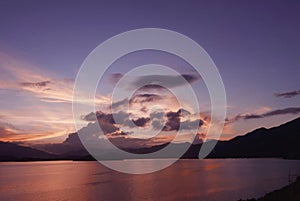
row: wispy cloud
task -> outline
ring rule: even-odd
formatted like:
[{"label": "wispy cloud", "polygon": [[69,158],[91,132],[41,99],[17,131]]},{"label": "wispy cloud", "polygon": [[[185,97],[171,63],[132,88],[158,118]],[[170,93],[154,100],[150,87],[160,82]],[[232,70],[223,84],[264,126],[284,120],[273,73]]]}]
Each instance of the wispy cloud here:
[{"label": "wispy cloud", "polygon": [[33,94],[42,101],[44,100],[48,102],[52,100],[55,102],[71,102],[72,100],[73,82],[68,81],[71,79],[59,79],[49,76],[51,73],[43,71],[39,68],[33,65],[6,54],[0,52],[0,70],[2,73],[0,85],[0,89],[20,91],[29,92]]},{"label": "wispy cloud", "polygon": [[48,85],[52,82],[50,81],[42,81],[40,82],[22,82],[21,85],[25,87],[31,87],[36,88],[34,87],[41,88],[47,87],[47,85]]},{"label": "wispy cloud", "polygon": [[[5,115],[1,120],[10,123],[8,124],[2,124],[1,140],[18,141],[40,140],[64,136],[68,133],[74,130],[72,115],[72,110],[71,106],[74,80],[70,78],[63,78],[61,79],[51,73],[29,63],[7,54],[0,52],[0,87],[1,95],[5,97],[5,102],[1,104],[7,105],[4,107],[0,108],[0,112]],[[7,104],[7,100],[11,101],[8,109]],[[7,125],[14,125],[15,129]]]},{"label": "wispy cloud", "polygon": [[13,125],[8,123],[2,122],[0,122],[0,141],[22,142],[31,141],[42,141],[46,139],[62,136],[68,134],[63,129],[55,130],[45,130],[41,131],[37,130],[24,130]]},{"label": "wispy cloud", "polygon": [[132,84],[133,86],[137,88],[138,87],[144,86],[144,88],[151,89],[151,88],[156,89],[163,88],[160,86],[163,86],[169,89],[172,88],[182,86],[187,84],[188,83],[190,84],[200,79],[200,76],[188,74],[183,74],[180,76],[161,75],[157,75],[141,76],[137,77]]},{"label": "wispy cloud", "polygon": [[281,93],[274,93],[275,96],[278,97],[291,98],[295,96],[300,95],[300,90],[294,90],[296,91],[292,91]]},{"label": "wispy cloud", "polygon": [[[0,90],[10,90],[26,92],[33,94],[37,98],[41,101],[45,102],[62,103],[72,103],[74,80],[73,78],[63,78],[59,79],[57,75],[53,75],[53,74],[26,62],[22,61],[11,56],[0,52],[0,71],[1,73]],[[96,103],[108,103],[108,98],[103,96],[97,96]],[[88,104],[94,104],[94,99],[90,100],[83,101]]]},{"label": "wispy cloud", "polygon": [[[133,77],[131,78],[132,82],[130,82],[131,87],[134,88],[140,88],[141,86],[145,86],[142,88],[147,89],[159,89],[164,88],[161,86],[163,86],[170,89],[171,88],[182,86],[188,83],[190,84],[197,81],[201,79],[200,75],[194,74],[182,74],[178,76],[166,75],[149,75]],[[123,75],[119,73],[116,73],[111,75],[111,79],[114,83],[115,82],[119,81],[123,76]]]},{"label": "wispy cloud", "polygon": [[229,119],[225,120],[228,122],[226,123],[232,123],[241,119],[246,120],[254,119],[258,119],[267,117],[281,115],[292,114],[296,114],[300,113],[300,107],[288,107],[288,108],[272,110],[267,112],[261,113],[253,113],[239,114],[234,117],[234,118]]}]

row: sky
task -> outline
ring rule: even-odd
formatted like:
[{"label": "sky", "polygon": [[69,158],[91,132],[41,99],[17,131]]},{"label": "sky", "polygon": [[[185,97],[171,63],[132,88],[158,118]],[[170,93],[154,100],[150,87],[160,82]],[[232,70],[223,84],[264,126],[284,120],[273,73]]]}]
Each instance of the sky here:
[{"label": "sky", "polygon": [[[227,117],[221,139],[229,139],[237,135],[241,135],[259,127],[273,127],[300,116],[300,89],[299,84],[300,64],[300,3],[295,1],[163,1],[34,1],[0,1],[0,140],[8,141],[38,143],[63,142],[69,134],[75,131],[72,110],[72,95],[75,78],[84,60],[94,48],[109,38],[123,32],[140,28],[158,28],[169,29],[186,35],[202,46],[216,64],[224,83],[227,99]],[[95,123],[95,116],[108,135],[120,139],[131,138],[136,135],[141,138],[151,135],[159,129],[163,130],[154,141],[163,141],[172,137],[178,126],[178,121],[185,123],[187,135],[189,131],[189,124],[199,123],[199,136],[203,136],[210,122],[210,98],[201,75],[197,75],[189,64],[173,55],[156,51],[143,51],[133,53],[119,59],[111,66],[99,84],[96,103],[97,113],[93,111],[89,114],[82,114],[82,122],[87,128]],[[146,92],[137,92],[130,100],[130,110],[126,111],[122,101],[118,103],[116,112],[121,118],[122,122],[118,124],[111,120],[110,108],[111,93],[119,79],[132,68],[149,63],[155,63],[169,66],[180,73],[193,88],[199,100],[200,114],[194,114],[187,102],[184,108],[180,107],[168,90],[156,87],[148,88]],[[153,104],[161,105],[163,115],[150,109]],[[136,128],[126,122],[129,118],[134,120]],[[142,79],[141,77],[131,77],[133,82]]]}]

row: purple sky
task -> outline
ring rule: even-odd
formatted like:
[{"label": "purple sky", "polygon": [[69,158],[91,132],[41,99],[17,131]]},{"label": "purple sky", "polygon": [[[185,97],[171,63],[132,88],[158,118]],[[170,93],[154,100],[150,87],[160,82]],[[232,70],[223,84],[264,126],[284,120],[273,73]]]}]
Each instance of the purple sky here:
[{"label": "purple sky", "polygon": [[[63,141],[68,133],[74,130],[71,106],[73,81],[84,59],[94,48],[107,39],[119,33],[133,29],[151,27],[169,29],[183,34],[193,39],[205,49],[214,61],[220,71],[226,90],[228,102],[228,116],[229,122],[225,129],[223,138],[229,138],[237,134],[242,134],[260,126],[271,127],[298,117],[300,112],[299,80],[300,68],[300,3],[296,1],[181,1],[150,1],[146,2],[136,1],[80,1],[0,1],[0,8],[0,130],[0,140],[42,140]],[[182,74],[188,66],[184,62],[169,55],[145,52],[136,54],[117,62],[107,74],[107,79],[113,73],[124,73],[131,67],[138,64],[145,64],[150,61],[172,66]],[[192,84],[204,108],[209,100],[204,84],[200,81]],[[108,95],[112,83],[107,80],[101,87],[104,91],[102,95]],[[41,86],[33,85],[50,80],[50,85]],[[261,118],[250,118],[256,114]],[[290,91],[292,95],[285,93]]]}]

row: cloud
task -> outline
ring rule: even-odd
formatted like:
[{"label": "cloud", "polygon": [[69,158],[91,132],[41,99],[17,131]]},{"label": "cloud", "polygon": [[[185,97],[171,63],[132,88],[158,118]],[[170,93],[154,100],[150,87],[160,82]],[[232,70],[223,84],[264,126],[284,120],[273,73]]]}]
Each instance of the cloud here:
[{"label": "cloud", "polygon": [[137,120],[132,120],[135,125],[139,127],[144,127],[150,122],[150,118],[140,117],[142,118],[135,119]]},{"label": "cloud", "polygon": [[[166,113],[167,120],[163,128],[163,131],[177,131],[180,129],[186,130],[198,128],[202,126],[204,122],[203,121],[202,119],[198,118],[194,120],[189,120],[181,121],[181,117],[188,115],[190,112],[184,109],[180,109],[176,112],[170,112]],[[155,127],[161,126],[156,122],[157,126],[156,124]]]},{"label": "cloud", "polygon": [[[120,132],[124,127],[130,128],[145,127],[151,123],[153,130],[172,131],[178,131],[180,127],[181,129],[186,130],[193,129],[201,127],[204,123],[203,119],[198,118],[194,119],[185,118],[185,120],[182,120],[183,117],[188,117],[192,114],[190,112],[184,109],[180,109],[175,112],[171,111],[167,112],[160,111],[156,111],[152,113],[150,113],[150,117],[141,117],[132,119],[130,116],[132,114],[121,111],[120,112],[111,114],[100,111],[96,112],[96,114],[92,112],[82,117],[83,120],[91,122],[96,122],[96,118],[105,135],[115,132]],[[127,132],[124,129],[123,132]]]},{"label": "cloud", "polygon": [[111,110],[112,109],[118,108],[125,105],[129,102],[127,98],[120,101],[114,102],[110,105]]},{"label": "cloud", "polygon": [[121,73],[113,73],[112,75],[111,73],[110,79],[112,82],[113,83],[117,83],[123,76],[123,74]]},{"label": "cloud", "polygon": [[288,92],[280,93],[274,93],[275,96],[278,97],[290,98],[295,96],[300,95],[300,90],[297,90]]},{"label": "cloud", "polygon": [[42,81],[40,82],[22,82],[21,85],[25,87],[34,87],[43,88],[47,86],[52,82],[48,81]]},{"label": "cloud", "polygon": [[163,121],[157,120],[152,120],[152,123],[151,124],[154,130],[161,130],[163,127],[164,126]]},{"label": "cloud", "polygon": [[[16,141],[27,140],[40,140],[53,137],[50,141],[61,141],[67,133],[74,131],[74,125],[71,106],[73,90],[74,79],[70,78],[60,78],[54,74],[46,70],[33,65],[16,57],[0,52],[0,91],[5,98],[1,100],[2,108],[0,108],[0,112],[6,116],[5,121],[9,122],[21,129],[20,130],[12,132],[8,135],[2,136],[1,140],[10,140],[15,139]],[[10,129],[7,128],[5,133],[9,134]]]},{"label": "cloud", "polygon": [[202,126],[204,122],[200,119],[195,120],[191,121],[189,120],[181,122],[181,129],[187,130],[192,129],[196,129],[194,128],[200,127]]},{"label": "cloud", "polygon": [[56,137],[62,135],[63,132],[48,131],[40,132],[29,131],[23,130],[11,124],[3,122],[0,122],[0,141],[18,142],[33,141],[41,140]]},{"label": "cloud", "polygon": [[[135,105],[133,104],[138,104],[142,105],[145,103],[150,103],[152,102],[161,100],[163,98],[159,95],[155,94],[136,94],[129,100],[126,98],[122,100],[115,102],[113,102],[110,106],[111,109],[114,109],[126,107],[128,103],[131,106]],[[147,109],[145,106],[140,109],[140,110],[146,113]]]},{"label": "cloud", "polygon": [[[78,148],[82,148],[81,141],[83,141],[91,147],[95,147],[96,150],[106,151],[111,149],[111,145],[107,144],[107,139],[112,143],[119,148],[143,148],[151,146],[165,143],[170,141],[170,136],[157,136],[152,138],[146,139],[135,138],[130,136],[129,133],[122,131],[116,131],[111,133],[105,134],[107,138],[105,138],[99,134],[96,123],[91,123],[79,130],[78,133],[74,133],[70,134],[68,138],[62,144],[72,146],[77,146]],[[78,136],[79,133],[80,139]]]},{"label": "cloud", "polygon": [[[190,83],[190,84],[197,81],[201,79],[201,75],[187,74],[183,74],[179,76],[165,75],[149,75],[134,77],[132,77],[133,81],[130,83],[132,88],[139,88],[142,86],[143,89],[159,89],[163,88],[162,86],[166,87],[167,88],[172,88],[185,85],[185,84]],[[110,77],[113,82],[116,83],[121,79],[124,75],[120,73],[115,73],[110,75]],[[187,81],[185,83],[184,79],[185,80]]]},{"label": "cloud", "polygon": [[287,108],[275,110],[262,114],[263,117],[265,117],[277,115],[292,114],[296,114],[300,113],[300,107],[290,107],[288,108]]},{"label": "cloud", "polygon": [[[74,78],[62,78],[58,79],[55,75],[45,70],[42,70],[38,67],[1,52],[0,53],[0,89],[5,90],[11,90],[20,92],[20,90],[24,94],[28,94],[32,95],[40,101],[44,102],[61,103],[72,103],[73,99],[73,94]],[[102,103],[108,104],[109,102],[108,98],[103,96],[96,96],[96,103]],[[83,100],[88,104],[94,104],[94,99],[90,100]]]},{"label": "cloud", "polygon": [[145,127],[150,122],[150,118],[142,117],[134,119],[130,119],[130,114],[121,111],[121,112],[110,114],[99,111],[100,112],[96,112],[96,114],[93,112],[81,117],[81,119],[90,122],[96,122],[97,119],[99,121],[98,122],[101,127],[101,128],[105,134],[111,133],[113,132],[120,131],[119,127],[124,126],[131,128],[138,127]]},{"label": "cloud", "polygon": [[46,102],[67,102],[71,103],[72,99],[73,87],[73,79],[56,79],[51,76],[49,76],[51,73],[44,71],[37,67],[23,61],[21,61],[9,55],[0,52],[0,69],[1,73],[0,76],[1,80],[0,85],[0,89],[9,90],[20,91],[29,93],[41,101]]},{"label": "cloud", "polygon": [[90,113],[86,115],[81,116],[81,119],[89,122],[95,122],[97,119],[97,117],[95,113],[93,112]]},{"label": "cloud", "polygon": [[[187,83],[192,83],[200,79],[200,76],[193,75],[189,74],[183,74],[180,76],[160,75],[154,75],[140,76],[135,79],[132,84],[135,88],[138,88],[146,85],[147,88],[152,88],[156,89],[160,87],[161,86],[163,86],[167,88],[171,88],[185,85]],[[183,78],[188,82],[183,82],[185,81],[181,78]]]},{"label": "cloud", "polygon": [[165,113],[162,111],[156,111],[151,113],[150,114],[150,118],[152,119],[156,119],[154,118],[158,119],[162,119],[164,117]]},{"label": "cloud", "polygon": [[132,96],[134,97],[130,99],[129,103],[131,104],[138,103],[142,104],[143,103],[147,103],[160,100],[163,98],[159,95],[155,94],[138,94],[134,96]]},{"label": "cloud", "polygon": [[[204,136],[200,131],[200,127],[206,123],[197,115],[192,114],[188,111],[184,109],[179,109],[176,111],[171,111],[165,112],[162,110],[155,111],[149,114],[149,117],[141,117],[132,119],[130,118],[131,114],[123,111],[112,114],[99,111],[95,113],[92,112],[82,117],[82,119],[91,122],[77,132],[81,135],[81,139],[92,145],[98,146],[97,143],[108,144],[103,142],[108,139],[116,146],[120,148],[131,148],[144,147],[168,143],[173,140],[180,126],[184,131],[180,139],[178,137],[178,142],[183,142],[190,141],[191,136],[197,137]],[[79,138],[70,136],[66,141],[79,140]],[[189,130],[193,129],[198,128],[198,133],[192,134]],[[103,133],[99,133],[98,126],[98,122],[102,129]],[[149,130],[143,128],[150,125]],[[156,133],[156,135],[152,137],[152,133]],[[142,96],[145,97],[152,97],[150,96]],[[106,137],[100,136],[105,135]]]},{"label": "cloud", "polygon": [[235,116],[234,118],[230,119],[226,119],[227,124],[228,123],[232,123],[241,119],[247,120],[252,119],[258,119],[273,116],[279,115],[292,114],[296,114],[300,113],[300,107],[288,107],[290,108],[279,109],[270,111],[260,114],[254,114],[256,113],[248,114],[240,114]]},{"label": "cloud", "polygon": [[168,131],[179,130],[180,122],[180,115],[179,111],[175,112],[171,112],[173,111],[166,113],[167,120],[163,128],[164,131]]}]

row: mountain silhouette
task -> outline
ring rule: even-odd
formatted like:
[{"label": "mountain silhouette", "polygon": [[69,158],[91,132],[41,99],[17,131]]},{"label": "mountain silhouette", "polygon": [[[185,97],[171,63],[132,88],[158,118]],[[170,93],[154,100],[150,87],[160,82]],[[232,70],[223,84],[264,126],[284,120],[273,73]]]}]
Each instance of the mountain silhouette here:
[{"label": "mountain silhouette", "polygon": [[[269,157],[273,157],[295,159],[300,159],[300,148],[299,144],[300,138],[300,117],[291,121],[276,127],[270,128],[259,128],[242,136],[238,136],[226,141],[218,141],[212,152],[206,158],[248,158]],[[0,142],[0,161],[47,160],[61,159],[70,160],[95,160],[84,148],[79,138],[77,133],[72,133],[63,143],[57,144],[49,144],[36,146],[36,148],[26,147],[6,142]],[[186,143],[176,144],[171,144],[167,143],[150,147],[138,148],[130,148],[122,149],[128,152],[136,154],[135,158],[144,158],[143,154],[149,153],[153,153],[163,148],[168,145],[172,148],[159,158],[172,158],[176,156],[175,152],[185,146],[186,146]],[[198,158],[198,155],[203,143],[191,144],[187,151],[180,158]],[[101,155],[102,160],[123,159],[117,153],[108,152]],[[206,141],[205,143],[215,143],[216,140]],[[36,149],[35,148],[43,149],[43,151]]]},{"label": "mountain silhouette", "polygon": [[48,160],[55,159],[58,157],[57,156],[46,152],[34,149],[30,147],[21,146],[13,143],[5,142],[0,142],[0,161],[24,161],[43,160]]},{"label": "mountain silhouette", "polygon": [[271,129],[261,128],[257,129],[242,136],[238,136],[230,140],[226,141],[219,141],[214,149],[210,154],[209,157],[216,158],[225,158],[232,157],[230,158],[253,157],[272,157],[295,158],[300,158],[300,148],[299,144],[300,140],[300,117],[291,121],[276,127],[270,128]]}]

